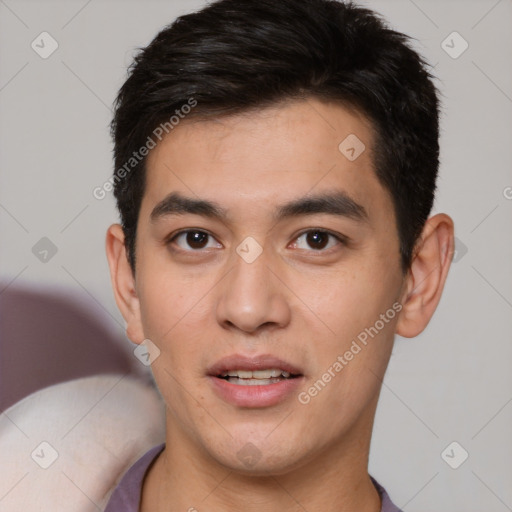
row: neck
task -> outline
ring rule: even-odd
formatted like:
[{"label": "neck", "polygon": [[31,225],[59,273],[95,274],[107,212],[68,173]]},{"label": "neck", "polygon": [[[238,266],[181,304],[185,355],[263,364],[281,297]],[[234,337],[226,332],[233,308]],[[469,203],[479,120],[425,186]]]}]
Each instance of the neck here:
[{"label": "neck", "polygon": [[358,424],[337,444],[326,447],[312,459],[286,472],[278,474],[270,472],[256,475],[238,472],[222,465],[197,446],[197,442],[190,438],[168,416],[166,447],[149,471],[144,482],[141,508],[141,512],[170,512],[179,511],[200,512],[206,509],[211,512],[235,512],[242,510],[249,512],[258,512],[263,509],[268,512],[319,510],[326,512],[347,512],[355,510],[362,512],[381,512],[380,497],[367,472],[369,448],[373,418],[364,425]]}]

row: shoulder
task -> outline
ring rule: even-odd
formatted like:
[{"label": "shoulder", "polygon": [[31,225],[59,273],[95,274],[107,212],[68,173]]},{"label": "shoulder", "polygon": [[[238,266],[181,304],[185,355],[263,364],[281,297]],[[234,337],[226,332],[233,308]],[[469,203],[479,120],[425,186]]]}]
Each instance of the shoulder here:
[{"label": "shoulder", "polygon": [[148,451],[132,465],[124,475],[112,494],[104,512],[138,512],[140,501],[143,481],[145,476],[152,464],[165,447],[165,444],[161,444],[152,448]]},{"label": "shoulder", "polygon": [[374,478],[370,476],[373,483],[380,495],[382,504],[381,508],[381,512],[402,512],[402,510],[397,507],[391,500],[387,492],[382,485],[379,484]]}]

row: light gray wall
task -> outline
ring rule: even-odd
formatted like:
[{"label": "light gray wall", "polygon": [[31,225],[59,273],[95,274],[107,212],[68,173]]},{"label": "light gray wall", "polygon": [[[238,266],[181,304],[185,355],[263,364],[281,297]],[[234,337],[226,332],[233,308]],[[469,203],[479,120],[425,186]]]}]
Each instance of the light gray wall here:
[{"label": "light gray wall", "polygon": [[[444,296],[429,327],[415,340],[398,339],[382,391],[373,440],[370,471],[387,488],[396,503],[407,512],[500,512],[512,509],[512,340],[512,229],[512,148],[512,4],[511,0],[447,1],[407,0],[363,1],[384,15],[394,27],[417,38],[417,47],[434,66],[443,98],[441,175],[434,213],[446,212],[455,219],[459,251],[449,276]],[[146,45],[164,24],[204,3],[198,0],[164,1],[40,1],[4,0],[0,2],[0,175],[1,283],[5,286],[76,293],[111,332],[123,338],[123,322],[112,297],[104,250],[104,233],[109,224],[117,219],[112,195],[99,202],[92,193],[111,173],[111,145],[108,133],[111,103],[122,82],[134,48]],[[31,48],[31,42],[44,30],[58,42],[58,50],[45,60]],[[44,264],[31,251],[43,236],[51,240],[58,252]],[[452,469],[440,455],[453,440],[461,445],[448,450],[447,460],[456,464],[464,448],[470,456],[458,469]],[[464,53],[453,59],[464,44],[455,31],[470,45]],[[133,350],[127,341],[122,347]]]}]

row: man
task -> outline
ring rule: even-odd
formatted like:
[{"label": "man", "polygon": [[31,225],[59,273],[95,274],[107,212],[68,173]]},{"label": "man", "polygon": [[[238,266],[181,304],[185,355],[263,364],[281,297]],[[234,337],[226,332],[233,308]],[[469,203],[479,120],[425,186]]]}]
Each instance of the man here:
[{"label": "man", "polygon": [[221,0],[166,27],[137,57],[117,99],[112,129],[115,145],[114,187],[122,222],[107,230],[107,251],[116,300],[125,319],[129,338],[149,351],[153,374],[166,406],[166,443],[151,450],[125,474],[112,496],[106,511],[327,511],[390,512],[399,510],[379,483],[368,474],[369,447],[376,405],[395,336],[415,337],[425,328],[438,305],[453,254],[453,221],[443,213],[429,218],[434,196],[438,166],[438,99],[425,63],[409,45],[407,37],[388,28],[376,14],[352,4],[326,0]]}]

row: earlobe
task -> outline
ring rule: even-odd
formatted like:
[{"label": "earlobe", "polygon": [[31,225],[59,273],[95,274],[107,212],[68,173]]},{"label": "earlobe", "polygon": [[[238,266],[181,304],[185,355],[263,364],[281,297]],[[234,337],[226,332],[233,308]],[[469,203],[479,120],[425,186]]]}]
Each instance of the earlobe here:
[{"label": "earlobe", "polygon": [[454,225],[452,219],[447,214],[438,214],[427,220],[421,236],[416,246],[414,256],[407,277],[401,302],[403,306],[396,328],[396,333],[405,337],[415,337],[425,329],[434,313],[440,300],[454,252]]},{"label": "earlobe", "polygon": [[111,282],[116,302],[127,325],[126,330],[127,335],[130,340],[135,343],[141,343],[144,339],[140,313],[140,306],[135,286],[135,279],[127,257],[124,234],[122,228],[119,224],[114,224],[107,229],[106,240],[106,251],[111,277]]}]

